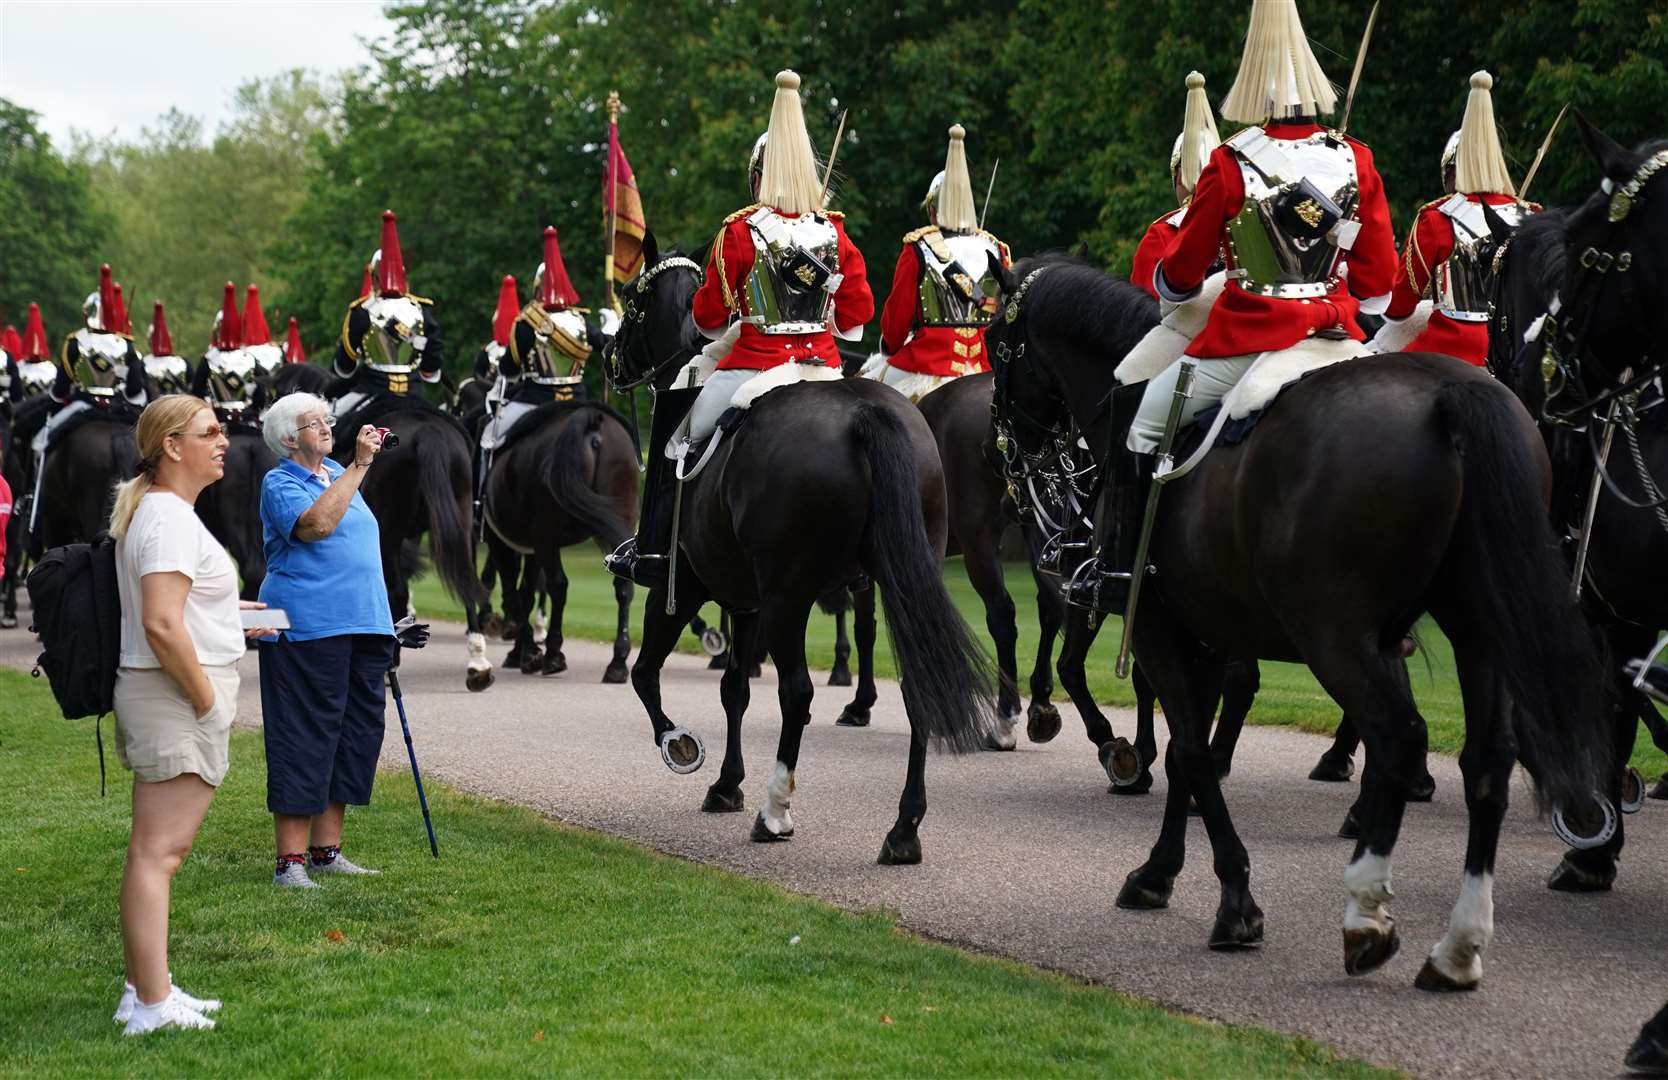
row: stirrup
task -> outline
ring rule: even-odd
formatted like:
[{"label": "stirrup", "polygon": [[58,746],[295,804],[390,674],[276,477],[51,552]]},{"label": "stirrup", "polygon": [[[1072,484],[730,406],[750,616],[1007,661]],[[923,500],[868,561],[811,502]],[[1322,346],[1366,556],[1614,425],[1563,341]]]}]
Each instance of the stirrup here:
[{"label": "stirrup", "polygon": [[1103,615],[1122,613],[1126,605],[1132,573],[1108,570],[1097,558],[1083,561],[1072,574],[1064,589],[1064,597],[1068,605]]}]

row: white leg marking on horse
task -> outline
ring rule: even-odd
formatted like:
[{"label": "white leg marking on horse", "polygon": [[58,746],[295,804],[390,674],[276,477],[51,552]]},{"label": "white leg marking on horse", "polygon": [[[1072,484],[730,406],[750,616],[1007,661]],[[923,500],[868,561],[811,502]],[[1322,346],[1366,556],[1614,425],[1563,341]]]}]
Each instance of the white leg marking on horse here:
[{"label": "white leg marking on horse", "polygon": [[1387,902],[1394,897],[1391,885],[1391,860],[1389,856],[1366,853],[1349,865],[1344,874],[1344,883],[1350,895],[1346,908],[1343,925],[1345,930],[1375,929],[1387,935],[1394,925],[1387,909]]},{"label": "white leg marking on horse", "polygon": [[794,826],[789,811],[791,796],[795,787],[794,774],[783,762],[777,761],[768,785],[766,805],[763,812],[764,824],[774,835],[781,835],[792,830]]},{"label": "white leg marking on horse", "polygon": [[989,738],[994,747],[1001,750],[1015,749],[1017,745],[1016,729],[1019,721],[1019,713],[1017,711],[1009,715],[1000,715],[996,717],[989,731]]},{"label": "white leg marking on horse", "polygon": [[1482,973],[1482,954],[1492,938],[1493,922],[1492,875],[1488,873],[1478,875],[1468,874],[1463,875],[1461,890],[1451,915],[1448,933],[1431,949],[1430,961],[1442,974],[1462,985],[1471,985],[1480,981]]},{"label": "white leg marking on horse", "polygon": [[535,608],[532,616],[533,640],[536,645],[543,646],[547,635],[548,622],[542,609]]},{"label": "white leg marking on horse", "polygon": [[492,671],[492,665],[486,656],[486,642],[483,633],[467,633],[467,647],[468,657],[467,670],[473,672]]}]

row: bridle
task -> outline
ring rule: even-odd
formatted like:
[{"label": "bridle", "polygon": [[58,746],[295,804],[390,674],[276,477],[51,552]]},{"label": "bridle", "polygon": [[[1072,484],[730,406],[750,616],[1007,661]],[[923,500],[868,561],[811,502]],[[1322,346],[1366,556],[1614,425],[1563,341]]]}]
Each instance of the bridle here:
[{"label": "bridle", "polygon": [[674,344],[667,356],[656,358],[650,353],[650,361],[635,378],[627,376],[623,363],[621,340],[633,326],[640,332],[647,316],[650,286],[656,277],[669,270],[680,269],[691,271],[696,275],[698,285],[704,281],[704,270],[699,264],[682,255],[672,255],[661,259],[640,273],[631,287],[626,291],[622,306],[622,320],[611,350],[605,359],[608,378],[616,392],[626,392],[655,379],[671,364],[682,361],[687,356],[681,344]]}]

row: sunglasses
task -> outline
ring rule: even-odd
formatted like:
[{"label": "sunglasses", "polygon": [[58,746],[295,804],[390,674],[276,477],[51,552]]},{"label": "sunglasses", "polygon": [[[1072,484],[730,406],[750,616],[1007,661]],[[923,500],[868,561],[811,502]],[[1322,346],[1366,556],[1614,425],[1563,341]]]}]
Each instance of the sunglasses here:
[{"label": "sunglasses", "polygon": [[195,431],[191,432],[181,431],[171,432],[169,437],[194,437],[209,440],[219,439],[224,433],[225,429],[219,423],[199,432]]}]

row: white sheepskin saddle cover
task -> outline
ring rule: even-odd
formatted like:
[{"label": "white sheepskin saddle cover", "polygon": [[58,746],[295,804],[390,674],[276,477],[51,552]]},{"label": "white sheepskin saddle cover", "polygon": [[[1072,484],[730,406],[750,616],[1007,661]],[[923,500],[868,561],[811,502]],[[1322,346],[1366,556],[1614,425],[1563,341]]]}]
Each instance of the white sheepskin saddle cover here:
[{"label": "white sheepskin saddle cover", "polygon": [[913,403],[917,403],[928,394],[954,380],[958,375],[939,376],[907,371],[893,366],[884,352],[877,351],[870,356],[859,371],[860,377],[881,382],[902,394]]},{"label": "white sheepskin saddle cover", "polygon": [[1210,311],[1223,290],[1226,282],[1225,272],[1217,272],[1205,280],[1198,295],[1180,304],[1161,301],[1162,319],[1121,361],[1114,374],[1118,384],[1129,385],[1150,380],[1183,356],[1188,345],[1205,327]]},{"label": "white sheepskin saddle cover", "polygon": [[1369,344],[1371,351],[1376,354],[1398,353],[1407,351],[1412,342],[1426,329],[1434,309],[1433,303],[1427,300],[1420,302],[1407,318],[1400,320],[1387,320]]},{"label": "white sheepskin saddle cover", "polygon": [[843,378],[842,370],[836,366],[788,362],[764,371],[741,385],[732,397],[731,405],[740,409],[748,409],[761,397],[771,391],[803,382],[837,381]]},{"label": "white sheepskin saddle cover", "polygon": [[1240,420],[1266,407],[1287,386],[1313,371],[1347,360],[1372,354],[1365,344],[1351,340],[1311,338],[1289,348],[1260,354],[1242,379],[1223,399],[1223,412],[1229,420]]}]

